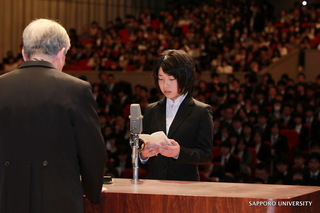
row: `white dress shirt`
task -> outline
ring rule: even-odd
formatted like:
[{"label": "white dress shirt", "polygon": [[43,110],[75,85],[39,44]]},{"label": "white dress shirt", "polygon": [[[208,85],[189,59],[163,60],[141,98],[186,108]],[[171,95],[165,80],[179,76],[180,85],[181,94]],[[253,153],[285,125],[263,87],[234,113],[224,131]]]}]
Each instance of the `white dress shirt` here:
[{"label": "white dress shirt", "polygon": [[302,124],[297,125],[295,126],[295,130],[300,134],[300,132],[302,128]]},{"label": "white dress shirt", "polygon": [[180,95],[175,101],[171,101],[173,100],[167,98],[166,107],[166,134],[168,135],[169,130],[172,123],[181,104],[185,98],[187,94],[187,93],[183,95]]}]

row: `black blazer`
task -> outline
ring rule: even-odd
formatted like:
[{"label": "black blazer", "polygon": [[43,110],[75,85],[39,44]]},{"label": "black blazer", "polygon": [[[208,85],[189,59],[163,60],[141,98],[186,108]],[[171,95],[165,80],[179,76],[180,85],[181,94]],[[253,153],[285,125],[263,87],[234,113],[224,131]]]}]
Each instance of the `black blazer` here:
[{"label": "black blazer", "polygon": [[295,125],[294,119],[291,117],[287,123],[285,122],[284,118],[280,118],[279,122],[280,120],[280,123],[282,123],[286,124],[286,128],[291,129],[293,129]]},{"label": "black blazer", "polygon": [[316,140],[320,140],[320,134],[319,132],[320,124],[319,120],[315,117],[314,118],[310,126],[311,126],[311,139]]},{"label": "black blazer", "polygon": [[[257,152],[257,159],[264,162],[269,162],[271,154],[271,151],[269,145],[262,143],[260,147],[259,152]],[[255,149],[255,146],[254,147]]]},{"label": "black blazer", "polygon": [[[299,135],[299,148],[302,150],[307,150],[308,148],[309,131],[308,127],[307,127],[302,124],[302,125]],[[295,129],[295,125],[294,127],[291,129]]]},{"label": "black blazer", "polygon": [[[251,167],[253,162],[253,155],[251,151],[250,151],[246,148],[244,151],[243,156],[241,158],[241,165],[245,165]],[[239,153],[239,151],[237,148],[234,153],[236,155],[240,154]]]},{"label": "black blazer", "polygon": [[0,85],[1,91],[6,91],[0,93],[0,199],[0,212],[10,213],[15,212],[40,212],[44,213],[69,212],[75,213],[83,212],[83,195],[85,194],[91,201],[96,202],[100,201],[101,188],[103,181],[104,168],[106,161],[106,153],[96,109],[96,105],[89,83],[66,74],[55,69],[50,63],[43,61],[29,61],[23,63],[18,69],[5,74],[0,77]]},{"label": "black blazer", "polygon": [[320,174],[315,178],[311,178],[310,173],[310,172],[311,171],[307,170],[304,175],[304,179],[307,185],[316,186],[320,186]]},{"label": "black blazer", "polygon": [[[286,136],[279,134],[277,139],[273,145],[272,144],[272,148],[275,150],[275,154],[278,155],[287,153],[288,149],[288,144]],[[271,135],[269,135],[269,138],[268,136],[267,141],[271,142]]]},{"label": "black blazer", "polygon": [[[232,154],[231,154],[226,165],[223,167],[225,167],[225,171],[226,173],[228,172],[233,174],[234,175],[239,172],[240,168],[240,163],[238,158],[233,156]],[[218,156],[213,159],[213,162],[220,163],[221,163],[222,156]]]},{"label": "black blazer", "polygon": [[[213,122],[211,106],[198,101],[192,98],[189,93],[181,104],[173,121],[169,129],[168,138],[173,139],[180,144],[180,153],[177,160],[160,155],[153,157],[148,160],[148,178],[154,179],[177,180],[186,180],[193,181],[200,180],[198,169],[198,164],[208,162],[211,160],[213,143]],[[162,131],[166,132],[166,97],[157,102],[148,105],[145,110],[143,121],[143,133],[150,134],[157,131]]]}]

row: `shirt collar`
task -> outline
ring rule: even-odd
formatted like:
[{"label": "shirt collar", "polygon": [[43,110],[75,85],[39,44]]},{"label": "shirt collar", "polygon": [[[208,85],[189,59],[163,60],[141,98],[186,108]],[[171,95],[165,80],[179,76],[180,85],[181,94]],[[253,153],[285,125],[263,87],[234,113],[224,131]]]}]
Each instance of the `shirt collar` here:
[{"label": "shirt collar", "polygon": [[231,154],[230,153],[227,155],[222,157],[225,159],[229,160]]},{"label": "shirt collar", "polygon": [[172,106],[172,105],[176,105],[179,106],[183,101],[187,95],[188,93],[180,95],[177,99],[176,97],[176,100],[173,102],[171,99],[167,98],[167,105]]},{"label": "shirt collar", "polygon": [[318,176],[320,172],[320,170],[315,171],[317,172],[311,172],[310,170],[310,174],[316,176]]}]

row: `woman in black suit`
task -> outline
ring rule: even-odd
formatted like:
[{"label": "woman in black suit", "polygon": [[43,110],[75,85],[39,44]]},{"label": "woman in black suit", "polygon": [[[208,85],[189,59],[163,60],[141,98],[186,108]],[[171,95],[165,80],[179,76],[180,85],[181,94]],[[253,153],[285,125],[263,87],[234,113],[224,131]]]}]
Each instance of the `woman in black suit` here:
[{"label": "woman in black suit", "polygon": [[143,124],[144,133],[150,134],[157,131],[164,131],[173,145],[168,145],[164,143],[159,146],[150,146],[147,142],[145,148],[141,153],[140,158],[143,163],[148,163],[148,178],[170,180],[187,180],[194,181],[199,180],[198,164],[205,163],[211,160],[213,140],[213,125],[212,110],[211,106],[198,101],[192,98],[195,78],[195,67],[193,61],[187,53],[181,50],[167,50],[160,55],[156,62],[153,73],[155,84],[161,91],[165,97],[159,101],[148,105],[145,110]]}]

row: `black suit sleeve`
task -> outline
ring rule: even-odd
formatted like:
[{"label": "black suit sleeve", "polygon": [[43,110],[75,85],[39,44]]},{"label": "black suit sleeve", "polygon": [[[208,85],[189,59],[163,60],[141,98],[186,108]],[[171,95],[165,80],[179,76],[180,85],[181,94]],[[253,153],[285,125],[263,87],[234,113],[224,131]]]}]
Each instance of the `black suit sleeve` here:
[{"label": "black suit sleeve", "polygon": [[[197,164],[201,163],[205,163],[211,160],[213,148],[213,120],[212,111],[211,107],[207,107],[201,112],[200,116],[200,120],[199,125],[194,131],[197,131],[197,134],[196,141],[193,142],[196,144],[194,148],[190,148],[181,146],[180,151],[179,158],[177,159],[177,163]],[[184,132],[186,138],[188,138],[188,132]]]},{"label": "black suit sleeve", "polygon": [[106,161],[106,152],[103,140],[101,133],[99,121],[96,111],[96,103],[91,92],[91,87],[88,83],[81,91],[83,92],[77,97],[79,98],[78,103],[75,110],[74,119],[73,117],[74,125],[74,133],[77,145],[77,150],[84,193],[91,201],[96,203],[100,201],[100,197],[103,180],[104,168]]}]

